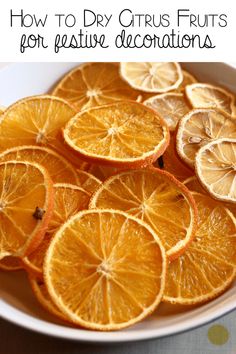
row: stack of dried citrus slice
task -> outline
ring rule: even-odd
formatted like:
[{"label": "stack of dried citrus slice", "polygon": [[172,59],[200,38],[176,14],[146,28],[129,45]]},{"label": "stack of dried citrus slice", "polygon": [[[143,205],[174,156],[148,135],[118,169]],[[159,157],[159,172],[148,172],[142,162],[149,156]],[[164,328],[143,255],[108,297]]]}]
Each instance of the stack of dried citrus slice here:
[{"label": "stack of dried citrus slice", "polygon": [[233,205],[236,201],[236,122],[233,95],[220,87],[198,83],[195,77],[183,70],[178,63],[153,63],[88,63],[73,70],[63,78],[54,89],[53,94],[26,98],[1,111],[0,123],[0,269],[5,271],[23,269],[27,271],[33,292],[43,307],[59,319],[84,328],[107,331],[121,329],[139,322],[154,311],[162,301],[187,305],[198,304],[216,297],[231,285],[236,276],[236,234],[235,211]]}]

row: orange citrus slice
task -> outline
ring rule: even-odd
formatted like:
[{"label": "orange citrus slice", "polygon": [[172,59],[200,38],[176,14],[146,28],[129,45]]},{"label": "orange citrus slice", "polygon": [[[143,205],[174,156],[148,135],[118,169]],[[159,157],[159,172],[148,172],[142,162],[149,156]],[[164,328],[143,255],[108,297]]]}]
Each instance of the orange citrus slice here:
[{"label": "orange citrus slice", "polygon": [[170,174],[161,170],[152,168],[132,171],[125,171],[111,177],[103,183],[93,195],[90,202],[90,208],[110,208],[122,210],[144,221],[150,225],[161,240],[168,256],[171,260],[183,253],[188,244],[194,236],[196,220],[196,210],[193,198],[187,188],[178,181]]},{"label": "orange citrus slice", "polygon": [[185,93],[185,88],[186,86],[197,82],[198,80],[191,74],[185,70],[182,69],[183,79],[180,85],[176,90],[176,91],[181,93]]},{"label": "orange citrus slice", "polygon": [[6,150],[0,154],[0,162],[12,160],[20,160],[39,163],[41,165],[46,168],[54,184],[55,183],[70,183],[75,184],[79,183],[77,173],[73,166],[63,157],[51,149],[49,148],[34,146],[20,146],[12,148]]},{"label": "orange citrus slice", "polygon": [[132,168],[136,166],[145,166],[156,160],[163,152],[168,144],[169,138],[168,129],[163,121],[156,113],[140,103],[129,101],[124,102],[120,102],[105,106],[90,109],[77,114],[68,123],[63,131],[65,142],[81,156],[85,159],[89,160],[93,162],[112,165],[118,167],[124,166]]},{"label": "orange citrus slice", "polygon": [[176,151],[175,143],[175,139],[173,136],[170,140],[170,143],[162,156],[158,158],[158,159],[154,164],[154,166],[165,170],[170,173],[174,175],[178,180],[183,181],[187,178],[193,175],[193,171],[186,165],[185,165],[179,157]]},{"label": "orange citrus slice", "polygon": [[224,201],[236,203],[236,139],[219,139],[208,144],[202,147],[198,152],[196,156],[196,160],[195,165],[197,175],[202,185],[210,194],[214,198]]},{"label": "orange citrus slice", "polygon": [[193,193],[198,209],[198,225],[195,238],[185,253],[169,265],[165,291],[164,301],[186,305],[191,305],[207,301],[214,298],[227,289],[234,279],[236,274],[236,225],[229,210],[225,208],[223,204],[218,202],[207,196],[199,193]]},{"label": "orange citrus slice", "polygon": [[127,99],[136,100],[140,93],[131,88],[120,76],[118,66],[111,63],[87,63],[76,68],[67,74],[59,83],[52,93],[56,96],[62,97],[72,104],[77,110],[88,109],[94,107],[111,103],[115,101]]},{"label": "orange citrus slice", "polygon": [[61,135],[61,129],[76,113],[75,109],[62,99],[51,96],[39,96],[29,97],[21,100],[8,107],[2,115],[0,121],[0,152],[12,147],[23,145],[38,145],[58,149],[63,153],[65,149]]},{"label": "orange citrus slice", "polygon": [[77,171],[77,175],[79,183],[77,183],[78,185],[91,195],[92,194],[94,193],[101,183],[101,181],[96,177],[92,174],[86,171],[78,170]]},{"label": "orange citrus slice", "polygon": [[180,120],[179,126],[176,138],[176,148],[179,155],[184,162],[193,168],[196,154],[201,147],[210,142],[220,138],[236,138],[236,120],[229,115],[220,110],[216,109],[195,109],[191,111]]},{"label": "orange citrus slice", "polygon": [[14,271],[23,269],[21,260],[18,257],[8,256],[0,260],[0,270],[9,271]]},{"label": "orange citrus slice", "polygon": [[118,168],[107,166],[106,166],[95,164],[90,164],[89,169],[88,167],[88,172],[93,175],[101,181],[103,181],[107,179],[109,177],[119,172],[121,170]]},{"label": "orange citrus slice", "polygon": [[195,84],[187,85],[185,89],[186,95],[193,108],[218,108],[223,110],[227,113],[232,114],[234,102],[234,96],[229,92],[217,86],[214,86],[210,84],[200,83],[193,83]]},{"label": "orange citrus slice", "polygon": [[30,274],[29,277],[30,284],[33,292],[36,298],[43,308],[51,314],[62,320],[67,321],[68,321],[66,317],[55,305],[52,301],[49,295],[46,287],[43,280],[36,277]]},{"label": "orange citrus slice", "polygon": [[44,277],[46,286],[54,303],[67,317],[71,321],[86,328],[100,330],[117,330],[131,325],[140,321],[155,310],[162,298],[165,284],[166,264],[166,258],[164,250],[159,240],[150,227],[141,221],[123,212],[114,210],[98,210],[81,211],[73,217],[59,229],[49,246],[44,263]]},{"label": "orange citrus slice", "polygon": [[176,93],[166,93],[155,96],[153,96],[145,101],[143,103],[155,111],[163,118],[171,132],[174,131],[180,119],[186,114],[190,111],[190,107],[183,94],[181,93]]},{"label": "orange citrus slice", "polygon": [[43,237],[51,217],[53,204],[53,185],[48,173],[42,166],[34,163],[13,161],[9,162],[0,163],[0,259],[9,256],[22,256],[27,254],[34,250],[39,244]]},{"label": "orange citrus slice", "polygon": [[87,208],[90,198],[90,194],[81,188],[70,184],[54,184],[54,205],[53,214],[48,227],[45,237],[36,250],[27,256],[23,258],[23,262],[28,270],[31,271],[37,275],[42,275],[42,268],[45,254],[49,244],[53,236],[60,226],[66,222],[71,216],[75,214],[79,211]]},{"label": "orange citrus slice", "polygon": [[125,62],[120,64],[120,69],[122,78],[128,82],[130,86],[136,89],[147,92],[152,92],[161,93],[169,91],[178,88],[181,83],[183,79],[183,76],[180,65],[178,63],[170,62]]}]

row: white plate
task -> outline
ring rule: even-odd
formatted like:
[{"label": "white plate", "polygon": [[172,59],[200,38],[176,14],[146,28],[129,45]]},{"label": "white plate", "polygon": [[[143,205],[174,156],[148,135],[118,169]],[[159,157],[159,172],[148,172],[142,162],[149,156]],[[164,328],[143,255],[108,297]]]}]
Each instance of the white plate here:
[{"label": "white plate", "polygon": [[[197,308],[186,308],[174,306],[161,305],[153,315],[144,321],[128,329],[119,332],[103,333],[69,327],[59,322],[55,322],[55,319],[47,314],[38,304],[33,296],[25,275],[20,272],[13,274],[0,272],[0,315],[4,318],[19,325],[32,330],[57,337],[81,341],[94,342],[104,342],[102,343],[133,341],[162,337],[182,332],[204,324],[217,318],[231,311],[236,308],[236,283],[225,293],[214,301]],[[0,105],[8,105],[16,100],[25,96],[43,93],[47,92],[54,83],[66,72],[76,65],[73,63],[25,63],[23,64],[13,64],[0,71]],[[184,65],[195,74],[200,80],[205,81],[217,82],[236,92],[236,70],[232,67],[219,63],[189,63]]]}]

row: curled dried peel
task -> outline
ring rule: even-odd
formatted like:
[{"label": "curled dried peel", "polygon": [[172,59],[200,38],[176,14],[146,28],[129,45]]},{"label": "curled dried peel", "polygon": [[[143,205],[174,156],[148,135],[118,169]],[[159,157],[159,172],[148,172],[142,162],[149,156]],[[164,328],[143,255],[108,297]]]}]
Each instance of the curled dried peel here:
[{"label": "curled dried peel", "polygon": [[77,114],[70,120],[63,131],[65,142],[75,151],[81,156],[89,161],[119,167],[123,166],[133,168],[136,166],[145,166],[156,160],[156,158],[162,154],[169,142],[169,134],[168,129],[164,122],[154,111],[139,103],[130,101],[124,101],[105,106],[94,108]]}]

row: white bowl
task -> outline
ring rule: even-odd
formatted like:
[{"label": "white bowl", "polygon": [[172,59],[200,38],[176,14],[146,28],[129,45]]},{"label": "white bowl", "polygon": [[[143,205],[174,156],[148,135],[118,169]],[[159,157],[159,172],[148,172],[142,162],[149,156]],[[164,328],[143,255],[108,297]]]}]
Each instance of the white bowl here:
[{"label": "white bowl", "polygon": [[[0,316],[23,327],[45,334],[68,339],[99,343],[134,341],[162,337],[182,332],[204,324],[213,320],[235,309],[236,309],[236,283],[222,295],[215,300],[202,306],[193,308],[176,306],[170,306],[163,303],[153,315],[142,322],[130,328],[118,332],[102,333],[69,327],[60,322],[55,321],[55,319],[44,311],[33,296],[27,280],[26,276],[23,272],[11,273],[0,272]],[[18,99],[23,97],[47,92],[54,83],[66,72],[76,65],[75,63],[26,63],[22,64],[13,64],[0,71],[0,105],[8,105]],[[184,66],[197,76],[201,81],[218,83],[234,91],[236,90],[236,70],[232,67],[228,65],[220,63],[186,63]]]}]

